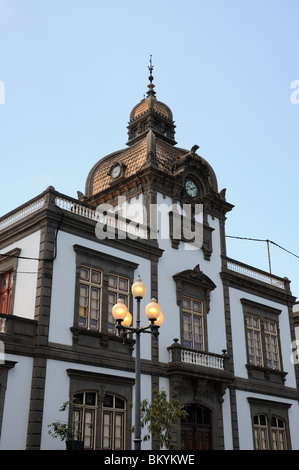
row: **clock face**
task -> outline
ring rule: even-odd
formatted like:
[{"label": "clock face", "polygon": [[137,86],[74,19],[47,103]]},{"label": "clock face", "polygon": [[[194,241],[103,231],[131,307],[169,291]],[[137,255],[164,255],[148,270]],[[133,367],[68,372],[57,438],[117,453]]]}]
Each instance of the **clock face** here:
[{"label": "clock face", "polygon": [[119,165],[118,165],[116,166],[112,169],[112,170],[111,174],[112,178],[116,178],[120,175],[121,169]]},{"label": "clock face", "polygon": [[196,184],[191,180],[186,180],[185,184],[185,188],[188,195],[193,198],[197,196],[198,192],[198,190]]}]

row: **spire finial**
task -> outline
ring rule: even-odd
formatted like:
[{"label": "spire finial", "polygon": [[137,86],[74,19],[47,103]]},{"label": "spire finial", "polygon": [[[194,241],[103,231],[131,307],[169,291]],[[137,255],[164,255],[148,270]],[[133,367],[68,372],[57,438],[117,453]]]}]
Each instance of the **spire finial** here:
[{"label": "spire finial", "polygon": [[148,85],[149,91],[148,90],[147,95],[154,95],[156,94],[154,90],[155,85],[152,84],[154,78],[152,74],[154,67],[152,64],[152,55],[150,55],[150,65],[148,67],[150,74],[149,78],[150,84]]}]

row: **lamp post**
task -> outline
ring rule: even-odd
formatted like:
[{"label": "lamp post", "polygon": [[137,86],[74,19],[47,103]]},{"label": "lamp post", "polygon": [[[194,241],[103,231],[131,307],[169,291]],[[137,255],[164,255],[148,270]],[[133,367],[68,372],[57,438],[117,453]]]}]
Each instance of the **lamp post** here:
[{"label": "lamp post", "polygon": [[120,336],[124,336],[128,332],[133,332],[136,336],[136,351],[135,374],[135,437],[134,441],[135,445],[135,450],[141,450],[141,428],[140,424],[141,420],[140,409],[141,403],[140,394],[140,337],[141,333],[150,333],[155,337],[159,334],[158,330],[163,321],[163,315],[161,312],[160,307],[156,299],[153,298],[149,304],[145,307],[145,313],[150,323],[148,327],[140,327],[140,303],[145,294],[146,290],[145,284],[141,280],[139,275],[131,289],[133,295],[137,302],[136,328],[131,327],[132,317],[122,299],[118,299],[116,304],[112,307],[112,315],[116,322],[116,326]]}]

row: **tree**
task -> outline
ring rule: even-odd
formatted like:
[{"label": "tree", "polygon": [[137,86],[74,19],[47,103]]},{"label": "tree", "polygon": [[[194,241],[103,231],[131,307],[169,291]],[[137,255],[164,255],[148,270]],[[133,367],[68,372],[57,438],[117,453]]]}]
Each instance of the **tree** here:
[{"label": "tree", "polygon": [[[173,450],[175,448],[175,444],[173,441],[173,433],[179,421],[187,416],[186,412],[176,399],[169,401],[167,399],[167,395],[164,389],[163,391],[153,390],[154,399],[150,404],[148,399],[142,401],[141,406],[141,428],[147,427],[148,431],[157,436],[157,445],[158,449],[164,447],[169,450]],[[148,441],[151,435],[147,434],[143,437],[144,441]]]}]

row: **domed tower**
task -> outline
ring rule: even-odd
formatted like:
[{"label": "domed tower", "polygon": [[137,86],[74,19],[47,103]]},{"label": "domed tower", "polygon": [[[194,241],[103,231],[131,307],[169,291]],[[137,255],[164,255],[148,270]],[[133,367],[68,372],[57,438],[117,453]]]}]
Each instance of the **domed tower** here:
[{"label": "domed tower", "polygon": [[153,76],[152,74],[153,70],[152,61],[150,60],[149,72],[150,71],[147,97],[145,98],[133,108],[130,114],[130,120],[128,130],[129,139],[127,144],[132,145],[144,137],[145,134],[151,129],[156,136],[172,145],[176,144],[174,139],[175,129],[172,112],[167,105],[157,100],[155,91],[154,90],[155,86],[153,83]]},{"label": "domed tower", "polygon": [[[175,128],[172,111],[166,104],[157,100],[153,82],[153,67],[150,60],[148,90],[145,98],[132,108],[128,128],[128,140],[126,148],[112,153],[99,160],[90,171],[87,179],[84,200],[92,205],[109,204],[119,213],[121,212],[118,204],[119,196],[125,197],[128,203],[137,200],[145,208],[142,223],[148,226],[151,222],[149,217],[151,205],[159,203],[159,199],[168,200],[168,204],[191,205],[202,204],[204,208],[204,244],[205,258],[208,259],[212,253],[211,230],[209,229],[208,216],[216,217],[222,220],[224,228],[225,213],[234,207],[225,201],[225,189],[219,193],[216,175],[210,164],[196,152],[200,146],[194,145],[188,150],[177,147],[175,139]],[[173,246],[178,246],[174,241]]]}]

